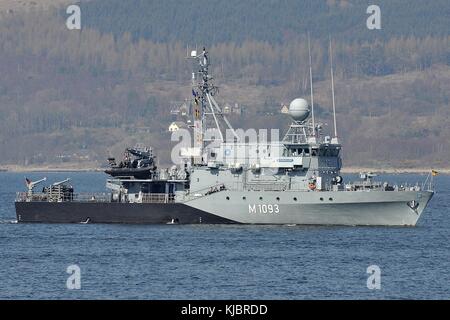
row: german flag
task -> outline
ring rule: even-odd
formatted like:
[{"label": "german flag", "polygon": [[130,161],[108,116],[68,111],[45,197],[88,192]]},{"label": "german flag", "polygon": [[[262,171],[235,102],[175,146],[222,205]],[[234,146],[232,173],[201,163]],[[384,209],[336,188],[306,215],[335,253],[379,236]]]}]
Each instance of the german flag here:
[{"label": "german flag", "polygon": [[438,176],[439,174],[439,172],[435,170],[432,170],[432,176]]}]

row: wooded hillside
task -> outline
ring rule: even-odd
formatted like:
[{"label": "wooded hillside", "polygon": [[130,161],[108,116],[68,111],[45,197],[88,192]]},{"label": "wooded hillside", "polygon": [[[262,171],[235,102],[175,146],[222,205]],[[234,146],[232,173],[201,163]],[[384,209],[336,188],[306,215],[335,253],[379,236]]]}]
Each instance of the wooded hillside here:
[{"label": "wooded hillside", "polygon": [[449,3],[438,0],[427,2],[381,1],[384,22],[382,31],[370,31],[365,28],[366,6],[362,1],[262,1],[258,7],[254,1],[133,1],[97,1],[82,2],[83,31],[69,31],[65,25],[65,10],[27,10],[1,13],[0,21],[0,164],[40,165],[67,162],[85,166],[102,166],[108,154],[118,155],[126,145],[141,142],[155,146],[162,162],[168,162],[170,153],[168,125],[177,118],[170,114],[171,107],[191,96],[189,87],[191,67],[186,60],[186,46],[207,43],[211,57],[216,84],[220,86],[219,102],[240,105],[246,111],[240,116],[230,116],[235,126],[245,128],[285,128],[290,119],[278,113],[282,105],[299,96],[309,97],[306,31],[310,29],[313,40],[313,62],[319,115],[325,123],[330,123],[330,99],[328,41],[329,33],[335,40],[336,83],[340,134],[344,140],[346,165],[411,167],[448,166],[450,162],[449,133],[450,64]]}]

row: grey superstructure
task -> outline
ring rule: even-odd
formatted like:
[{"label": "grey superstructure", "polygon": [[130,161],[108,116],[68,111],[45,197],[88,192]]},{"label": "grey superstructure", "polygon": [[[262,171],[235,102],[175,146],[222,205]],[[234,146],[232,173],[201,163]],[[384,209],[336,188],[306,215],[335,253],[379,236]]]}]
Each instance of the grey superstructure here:
[{"label": "grey superstructure", "polygon": [[106,172],[114,177],[106,182],[111,192],[103,195],[76,195],[66,181],[53,185],[43,193],[33,193],[34,184],[29,185],[29,193],[19,193],[16,202],[18,222],[146,223],[185,224],[208,223],[278,224],[299,225],[365,225],[414,226],[434,194],[431,175],[423,184],[397,186],[376,182],[372,173],[362,173],[360,182],[346,183],[340,173],[342,164],[341,157],[342,148],[336,133],[333,137],[324,135],[322,127],[315,119],[313,110],[305,99],[295,99],[288,108],[293,121],[283,139],[269,141],[264,135],[256,135],[256,141],[250,141],[233,129],[214,98],[218,91],[212,83],[209,73],[209,60],[207,51],[198,54],[193,51],[192,57],[199,69],[193,73],[193,116],[191,128],[193,133],[193,146],[179,149],[180,164],[169,169],[155,168],[151,150],[139,148],[127,149],[138,158],[118,165],[110,158],[112,168]]}]

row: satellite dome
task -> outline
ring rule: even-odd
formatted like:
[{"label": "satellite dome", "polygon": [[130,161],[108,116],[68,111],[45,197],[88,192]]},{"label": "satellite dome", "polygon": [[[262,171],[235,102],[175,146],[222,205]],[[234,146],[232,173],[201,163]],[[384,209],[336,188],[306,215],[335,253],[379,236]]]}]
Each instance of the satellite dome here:
[{"label": "satellite dome", "polygon": [[310,109],[308,103],[305,99],[299,98],[292,101],[289,108],[289,113],[292,118],[296,121],[303,121],[307,119],[309,117],[310,113]]}]

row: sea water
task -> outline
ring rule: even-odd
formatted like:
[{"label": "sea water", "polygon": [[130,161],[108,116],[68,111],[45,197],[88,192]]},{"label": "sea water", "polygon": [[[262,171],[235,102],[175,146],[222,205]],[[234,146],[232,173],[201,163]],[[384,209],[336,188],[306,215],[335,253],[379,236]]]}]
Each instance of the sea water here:
[{"label": "sea water", "polygon": [[[424,213],[417,227],[328,227],[296,226],[239,226],[202,225],[194,226],[168,225],[154,226],[73,224],[16,224],[14,200],[16,191],[25,191],[24,175],[34,180],[47,176],[47,183],[63,180],[70,177],[77,192],[105,191],[105,175],[100,173],[41,173],[25,174],[2,172],[0,178],[0,299],[450,299],[450,177],[443,175],[436,178],[436,195]],[[411,182],[425,180],[424,175],[387,175],[380,178],[384,181]],[[70,285],[74,266],[78,267],[79,290]],[[374,266],[380,271],[373,283],[370,272]]]}]

